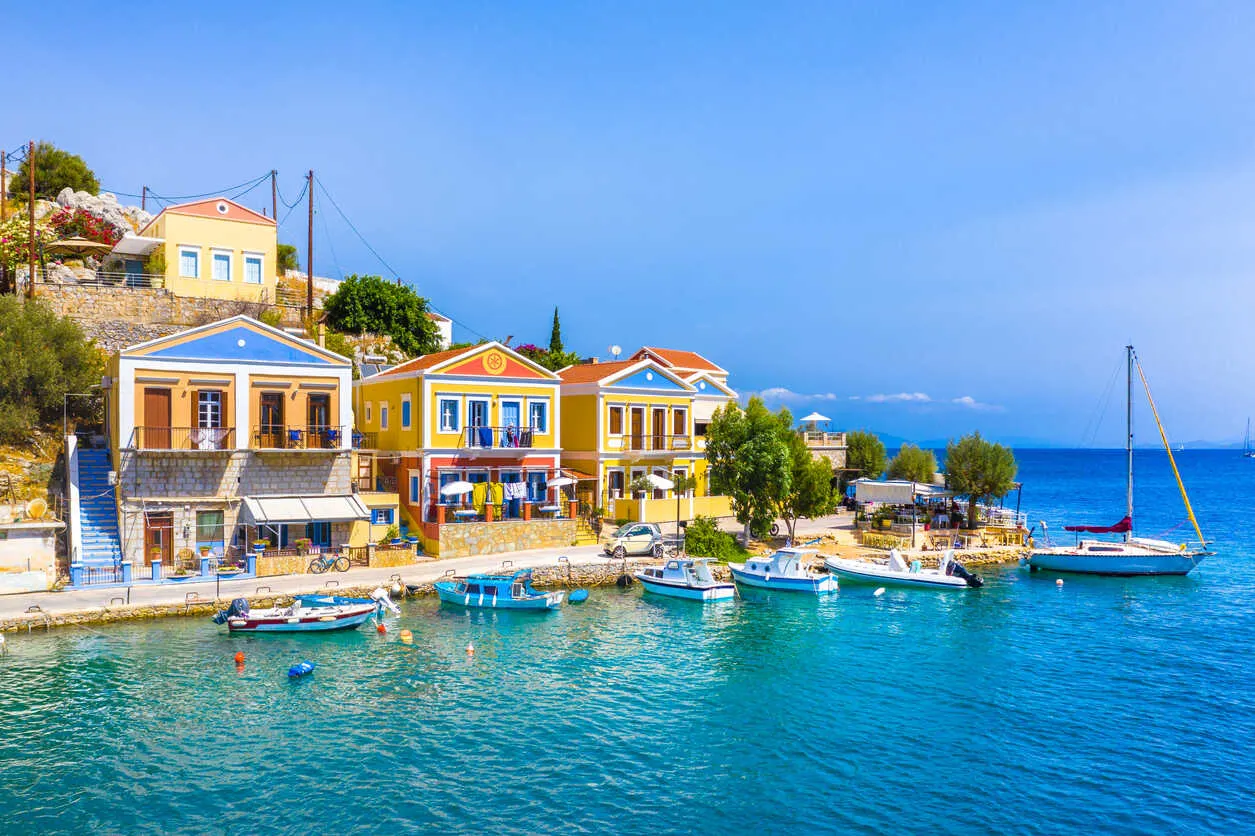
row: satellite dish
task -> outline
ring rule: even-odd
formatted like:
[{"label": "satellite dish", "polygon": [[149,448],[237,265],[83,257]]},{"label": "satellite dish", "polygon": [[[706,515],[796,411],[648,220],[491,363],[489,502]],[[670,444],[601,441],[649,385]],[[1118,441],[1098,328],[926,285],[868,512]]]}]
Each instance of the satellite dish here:
[{"label": "satellite dish", "polygon": [[612,356],[616,358],[619,357],[622,352],[622,347],[616,344],[609,347],[609,351]]}]

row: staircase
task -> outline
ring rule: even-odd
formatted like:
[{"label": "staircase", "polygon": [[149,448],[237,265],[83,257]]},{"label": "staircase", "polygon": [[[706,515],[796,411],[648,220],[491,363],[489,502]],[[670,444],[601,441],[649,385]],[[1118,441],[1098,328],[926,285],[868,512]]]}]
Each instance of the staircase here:
[{"label": "staircase", "polygon": [[117,566],[121,563],[122,555],[114,488],[108,484],[108,474],[111,468],[107,450],[79,448],[78,453],[78,485],[79,497],[78,520],[81,532],[82,552],[79,559],[87,567]]},{"label": "staircase", "polygon": [[594,545],[598,544],[599,540],[588,520],[583,517],[577,517],[576,546],[581,546]]}]

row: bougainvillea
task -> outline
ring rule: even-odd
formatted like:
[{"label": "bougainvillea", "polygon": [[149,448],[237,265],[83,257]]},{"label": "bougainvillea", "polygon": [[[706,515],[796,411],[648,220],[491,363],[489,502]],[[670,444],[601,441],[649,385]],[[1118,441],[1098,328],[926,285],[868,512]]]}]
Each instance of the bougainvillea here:
[{"label": "bougainvillea", "polygon": [[59,239],[80,237],[93,241],[110,245],[116,244],[123,235],[103,219],[82,209],[63,208],[50,217],[50,224]]}]

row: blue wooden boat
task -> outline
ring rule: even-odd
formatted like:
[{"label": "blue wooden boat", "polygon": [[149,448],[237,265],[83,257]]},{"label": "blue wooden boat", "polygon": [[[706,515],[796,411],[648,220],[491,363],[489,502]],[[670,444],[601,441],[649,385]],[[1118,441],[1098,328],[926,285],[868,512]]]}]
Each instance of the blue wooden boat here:
[{"label": "blue wooden boat", "polygon": [[226,624],[230,632],[321,632],[356,628],[379,612],[377,601],[336,596],[297,596],[291,605],[252,610],[246,598],[235,599],[228,610],[219,613],[212,619],[216,624]]},{"label": "blue wooden boat", "polygon": [[565,595],[563,591],[540,592],[531,586],[532,570],[524,569],[509,575],[476,574],[439,581],[433,585],[441,601],[465,607],[522,610],[556,610],[563,602]]},{"label": "blue wooden boat", "polygon": [[803,557],[817,553],[816,549],[802,548],[783,548],[770,555],[749,558],[742,564],[728,563],[735,581],[746,586],[778,591],[798,592],[818,595],[838,591],[838,581],[835,575],[808,570],[802,564]]},{"label": "blue wooden boat", "polygon": [[735,595],[735,584],[716,581],[705,558],[678,558],[667,561],[662,567],[647,567],[633,574],[642,584],[646,591],[667,596],[705,602],[731,600]]}]

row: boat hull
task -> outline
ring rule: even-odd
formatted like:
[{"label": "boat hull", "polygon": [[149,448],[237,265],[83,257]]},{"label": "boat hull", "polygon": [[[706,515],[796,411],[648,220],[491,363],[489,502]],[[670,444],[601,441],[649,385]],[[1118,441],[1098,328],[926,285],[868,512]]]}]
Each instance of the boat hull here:
[{"label": "boat hull", "polygon": [[566,593],[559,591],[545,593],[538,597],[522,599],[508,598],[494,595],[458,593],[454,584],[439,582],[434,585],[440,601],[463,607],[506,610],[543,611],[559,609]]},{"label": "boat hull", "polygon": [[1205,555],[1187,552],[1158,554],[1154,553],[1111,554],[1078,553],[1065,551],[1034,551],[1026,561],[1031,569],[1095,575],[1120,576],[1186,575],[1202,561]]},{"label": "boat hull", "polygon": [[827,594],[838,591],[838,581],[834,575],[823,575],[800,578],[762,575],[732,568],[731,572],[735,581],[739,584],[760,589],[811,594]]},{"label": "boat hull", "polygon": [[824,561],[828,569],[844,580],[859,583],[940,589],[972,589],[963,578],[928,571],[916,572],[899,572],[875,564],[832,558]]},{"label": "boat hull", "polygon": [[226,620],[229,632],[253,633],[270,632],[323,632],[339,630],[355,629],[374,615],[377,610],[374,605],[364,606],[347,608],[342,612],[317,612],[321,607],[291,615],[272,615],[241,617],[233,617]]},{"label": "boat hull", "polygon": [[650,578],[638,573],[634,576],[641,582],[645,590],[652,593],[669,597],[706,602],[729,600],[733,599],[735,595],[735,585],[730,583],[718,583],[701,586],[694,586],[663,582],[656,578]]}]

